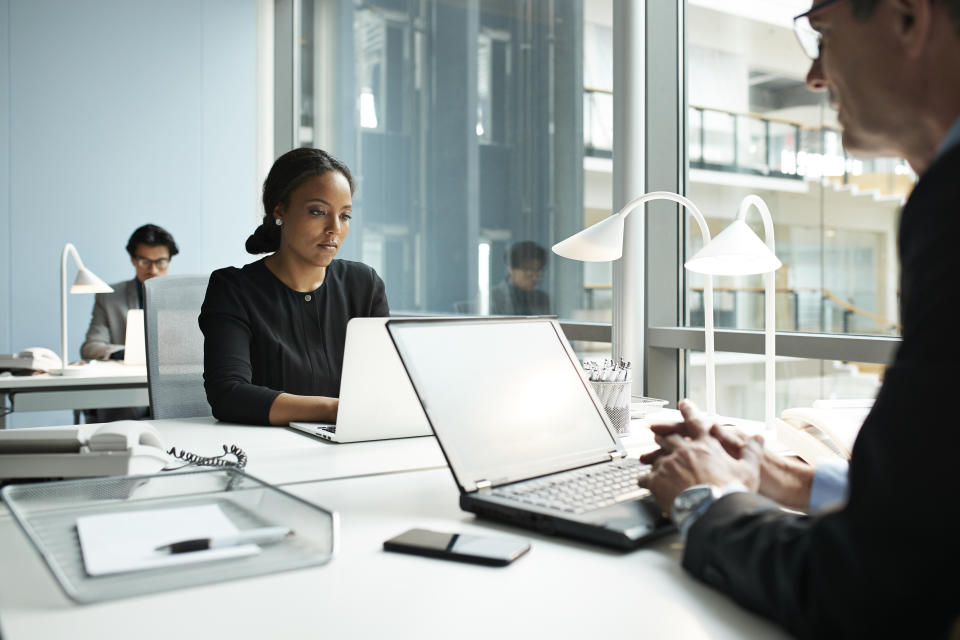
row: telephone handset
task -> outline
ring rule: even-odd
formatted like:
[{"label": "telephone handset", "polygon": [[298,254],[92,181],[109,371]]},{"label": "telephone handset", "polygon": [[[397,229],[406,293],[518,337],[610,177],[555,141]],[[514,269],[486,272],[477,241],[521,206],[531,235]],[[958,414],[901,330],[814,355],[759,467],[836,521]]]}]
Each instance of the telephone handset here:
[{"label": "telephone handset", "polygon": [[113,475],[133,475],[157,473],[170,463],[170,459],[163,449],[162,438],[152,425],[135,421],[119,421],[100,425],[82,425],[71,427],[39,427],[0,431],[0,479],[21,478],[71,478]]},{"label": "telephone handset", "polygon": [[777,435],[780,440],[802,458],[812,464],[819,458],[838,458],[848,460],[851,456],[853,445],[861,426],[870,410],[870,406],[817,406],[816,401],[813,407],[793,408],[785,410],[778,421]]},{"label": "telephone handset", "polygon": [[0,369],[43,371],[50,371],[62,369],[62,363],[60,357],[50,349],[43,347],[32,347],[15,354],[0,354]]}]

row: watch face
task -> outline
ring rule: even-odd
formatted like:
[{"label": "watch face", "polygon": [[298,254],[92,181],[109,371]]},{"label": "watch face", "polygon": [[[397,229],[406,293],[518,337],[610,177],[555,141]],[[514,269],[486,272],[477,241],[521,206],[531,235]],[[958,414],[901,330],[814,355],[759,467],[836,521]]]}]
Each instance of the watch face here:
[{"label": "watch face", "polygon": [[702,487],[698,486],[689,488],[677,496],[677,502],[679,507],[688,510],[694,507],[702,501],[713,495],[712,487]]},{"label": "watch face", "polygon": [[671,515],[675,524],[679,525],[703,502],[713,497],[715,492],[719,492],[716,487],[709,485],[696,485],[686,489],[677,496],[674,501]]}]

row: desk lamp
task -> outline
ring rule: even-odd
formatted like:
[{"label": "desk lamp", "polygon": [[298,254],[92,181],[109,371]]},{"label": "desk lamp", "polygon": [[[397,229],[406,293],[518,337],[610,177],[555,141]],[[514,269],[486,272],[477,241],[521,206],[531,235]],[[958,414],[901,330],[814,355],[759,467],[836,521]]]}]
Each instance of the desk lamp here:
[{"label": "desk lamp", "polygon": [[[774,273],[782,264],[775,254],[774,232],[772,220],[769,210],[763,199],[756,195],[748,195],[742,200],[736,219],[683,265],[689,270],[706,275],[741,275],[764,274],[765,288],[765,423],[768,430],[775,428],[775,336]],[[750,206],[755,206],[761,214],[765,236],[765,243],[746,225],[745,218]]]},{"label": "desk lamp", "polygon": [[113,292],[112,288],[90,271],[85,268],[74,246],[70,243],[65,243],[61,258],[60,288],[61,292],[61,349],[62,367],[59,375],[76,375],[82,373],[83,369],[67,367],[67,304],[66,273],[68,252],[72,257],[78,269],[77,277],[70,289],[70,293],[98,293]]},{"label": "desk lamp", "polygon": [[[711,238],[705,219],[694,203],[681,195],[670,192],[651,192],[631,200],[617,213],[583,230],[556,244],[552,248],[553,252],[563,257],[583,261],[610,261],[618,259],[622,256],[623,244],[624,220],[633,210],[649,201],[656,200],[669,200],[682,205],[691,212],[698,224],[704,239],[704,245],[709,246]],[[704,305],[707,410],[710,415],[716,415],[716,402],[714,356],[713,297],[712,274],[705,274]]]}]

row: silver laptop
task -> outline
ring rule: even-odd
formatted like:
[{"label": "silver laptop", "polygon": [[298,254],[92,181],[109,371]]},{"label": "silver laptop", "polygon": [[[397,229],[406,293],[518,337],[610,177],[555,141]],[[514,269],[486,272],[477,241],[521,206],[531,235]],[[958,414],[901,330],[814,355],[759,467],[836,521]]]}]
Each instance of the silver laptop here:
[{"label": "silver laptop", "polygon": [[634,459],[626,460],[626,453],[582,370],[579,362],[555,319],[483,319],[439,320],[423,319],[386,325],[460,490],[460,507],[480,516],[619,548],[633,548],[673,529],[646,490],[637,487],[637,476],[647,468]]},{"label": "silver laptop", "polygon": [[332,442],[341,443],[432,435],[428,422],[400,361],[385,326],[389,318],[352,318],[348,324],[345,343],[338,412],[336,424],[305,422],[290,422],[290,427]]}]

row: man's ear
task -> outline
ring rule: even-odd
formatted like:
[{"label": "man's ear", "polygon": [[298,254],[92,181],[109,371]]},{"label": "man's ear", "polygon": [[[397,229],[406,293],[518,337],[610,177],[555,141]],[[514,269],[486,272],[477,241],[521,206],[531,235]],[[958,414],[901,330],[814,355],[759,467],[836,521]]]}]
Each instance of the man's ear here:
[{"label": "man's ear", "polygon": [[909,58],[916,59],[922,54],[928,45],[932,33],[934,8],[931,0],[887,0],[893,9],[895,35]]}]

